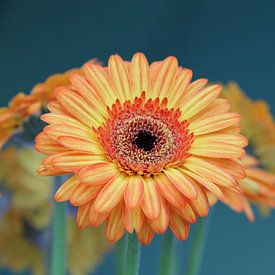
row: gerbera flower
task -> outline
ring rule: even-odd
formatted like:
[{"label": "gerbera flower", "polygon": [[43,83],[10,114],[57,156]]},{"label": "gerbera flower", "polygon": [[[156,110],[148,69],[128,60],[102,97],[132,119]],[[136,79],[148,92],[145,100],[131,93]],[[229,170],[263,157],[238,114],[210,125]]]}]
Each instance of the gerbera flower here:
[{"label": "gerbera flower", "polygon": [[[178,239],[183,240],[187,237],[190,223],[196,221],[196,216],[206,216],[209,208],[208,194],[212,194],[221,200],[240,189],[236,180],[245,176],[245,172],[237,160],[245,154],[242,147],[246,145],[246,139],[239,134],[240,115],[229,112],[230,106],[224,99],[217,98],[222,88],[218,85],[207,85],[207,79],[200,79],[191,83],[192,71],[188,69],[179,67],[176,57],[169,57],[164,60],[149,65],[145,56],[138,52],[133,57],[131,62],[124,61],[117,55],[110,56],[107,68],[88,62],[83,68],[85,75],[71,74],[71,86],[55,89],[56,100],[49,103],[48,107],[51,113],[42,116],[42,120],[50,124],[37,136],[36,143],[37,150],[48,155],[39,169],[39,175],[50,175],[73,174],[56,192],[56,201],[70,200],[72,205],[79,206],[77,218],[78,227],[97,226],[106,220],[106,229],[107,239],[111,242],[115,242],[127,231],[131,233],[135,230],[141,243],[146,244],[150,243],[155,233],[164,233],[169,226]],[[232,176],[236,169],[242,172],[236,176]]]},{"label": "gerbera flower", "polygon": [[275,165],[274,161],[275,157],[275,121],[270,112],[268,104],[262,100],[256,100],[254,101],[247,96],[235,82],[231,82],[226,85],[222,94],[225,98],[229,100],[232,106],[232,110],[241,114],[242,118],[241,123],[241,130],[244,135],[249,139],[250,149],[252,154],[258,158],[261,164],[271,172],[275,172]]},{"label": "gerbera flower", "polygon": [[[1,215],[0,228],[0,266],[5,267],[17,272],[25,270],[31,270],[33,274],[42,275],[47,273],[44,260],[46,248],[48,245],[48,238],[52,208],[50,202],[51,187],[49,178],[43,178],[38,176],[36,171],[42,156],[32,148],[17,149],[11,147],[0,153],[0,160],[1,164],[0,173],[0,180],[1,184],[0,189],[3,193],[3,198],[7,196],[9,198],[7,206],[0,210]],[[85,274],[95,269],[102,258],[110,248],[104,237],[105,232],[103,228],[90,228],[86,230],[80,230],[76,228],[73,215],[68,216],[68,237],[67,241],[68,251],[68,264],[67,269],[71,275]]]},{"label": "gerbera flower", "polygon": [[32,90],[30,96],[23,93],[17,94],[10,102],[8,107],[4,107],[0,108],[0,150],[6,142],[17,132],[22,131],[22,127],[23,123],[27,121],[31,116],[36,114],[40,115],[43,109],[50,100],[54,99],[54,94],[53,92],[55,88],[61,85],[69,85],[69,74],[73,72],[76,73],[81,73],[81,69],[74,69],[61,74],[56,74],[49,77],[44,83],[40,83],[35,86]]},{"label": "gerbera flower", "polygon": [[[241,189],[243,194],[242,196],[234,195],[235,201],[239,200],[239,204],[245,204],[245,210],[247,215],[250,220],[254,220],[254,217],[250,202],[257,204],[262,211],[262,213],[268,213],[270,208],[274,208],[275,198],[275,175],[263,170],[265,169],[273,171],[275,155],[275,124],[271,114],[270,115],[268,104],[261,100],[254,101],[247,97],[245,94],[236,83],[229,83],[225,88],[223,96],[229,100],[232,105],[233,110],[241,113],[242,117],[241,126],[241,130],[244,135],[248,137],[250,145],[249,149],[249,154],[253,154],[253,157],[249,155],[242,159],[243,164],[246,169],[247,177],[244,179],[240,180]],[[237,203],[229,204],[236,210]]]}]

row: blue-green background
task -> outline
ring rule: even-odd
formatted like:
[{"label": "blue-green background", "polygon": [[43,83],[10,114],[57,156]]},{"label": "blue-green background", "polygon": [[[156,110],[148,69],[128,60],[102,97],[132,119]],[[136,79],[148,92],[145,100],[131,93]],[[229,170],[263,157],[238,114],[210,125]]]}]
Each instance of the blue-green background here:
[{"label": "blue-green background", "polygon": [[[252,98],[263,98],[269,102],[274,113],[275,43],[275,1],[205,0],[183,1],[179,0],[127,1],[75,1],[0,0],[0,105],[6,105],[9,99],[19,91],[28,92],[35,83],[42,81],[53,72],[61,72],[70,68],[79,66],[94,56],[105,62],[110,54],[118,53],[128,60],[135,51],[143,51],[151,61],[171,55],[177,56],[182,66],[193,68],[196,77],[207,77],[212,81],[221,81],[236,80]],[[215,211],[207,245],[201,274],[206,275],[275,275],[275,214],[268,219],[258,217],[254,224],[249,223],[244,216],[235,213],[220,204]],[[158,237],[149,247],[143,248],[141,271],[142,275],[155,275],[160,241]],[[113,258],[110,254],[104,264],[100,266],[97,274],[112,274],[113,266]],[[180,255],[183,275],[183,270],[190,242],[181,243]],[[9,274],[2,271],[0,274]]]}]

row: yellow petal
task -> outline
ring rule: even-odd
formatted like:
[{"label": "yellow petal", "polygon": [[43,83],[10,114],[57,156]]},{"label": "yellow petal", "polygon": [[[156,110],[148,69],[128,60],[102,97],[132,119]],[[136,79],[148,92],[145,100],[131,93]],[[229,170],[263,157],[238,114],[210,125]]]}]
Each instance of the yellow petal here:
[{"label": "yellow petal", "polygon": [[182,194],[189,199],[193,200],[197,199],[198,195],[197,191],[195,187],[189,180],[179,169],[173,168],[168,168],[164,170],[164,172],[169,179]]},{"label": "yellow petal", "polygon": [[140,97],[141,94],[144,90],[147,94],[148,93],[149,87],[149,67],[148,62],[144,54],[140,53],[136,53],[133,57],[131,63],[130,71],[131,71],[132,91],[132,100],[136,97]]},{"label": "yellow petal", "polygon": [[104,213],[109,212],[113,208],[120,202],[123,197],[124,191],[128,182],[128,176],[126,176],[121,173],[119,175],[112,180],[107,184],[105,186],[101,191],[97,197],[95,203],[94,208],[96,212],[100,213]]},{"label": "yellow petal", "polygon": [[154,219],[158,219],[160,215],[161,207],[162,207],[158,191],[156,187],[155,181],[150,177],[146,178],[144,178],[144,195],[143,200],[141,206],[143,211],[148,218],[154,220]]}]

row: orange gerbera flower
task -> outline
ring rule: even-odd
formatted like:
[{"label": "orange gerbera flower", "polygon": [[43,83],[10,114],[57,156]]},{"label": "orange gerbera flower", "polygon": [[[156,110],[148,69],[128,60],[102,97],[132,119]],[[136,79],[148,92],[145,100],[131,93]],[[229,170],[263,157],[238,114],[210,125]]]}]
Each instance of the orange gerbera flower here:
[{"label": "orange gerbera flower", "polygon": [[[275,123],[270,112],[267,103],[261,100],[254,101],[245,94],[236,83],[232,82],[225,86],[223,96],[229,100],[232,105],[232,109],[237,112],[241,113],[242,117],[241,126],[241,130],[244,135],[248,137],[250,145],[250,149],[249,153],[257,157],[257,159],[251,156],[246,156],[242,161],[247,173],[247,177],[241,180],[240,183],[243,195],[242,197],[235,195],[235,200],[239,200],[239,204],[244,203],[247,216],[251,220],[255,219],[249,202],[255,203],[259,206],[263,213],[268,213],[271,208],[275,207],[275,175],[268,172],[263,169],[264,168],[274,172],[275,146]],[[236,210],[237,203],[230,205]],[[240,206],[239,209],[244,208]]]},{"label": "orange gerbera flower", "polygon": [[0,108],[0,148],[10,139],[13,134],[19,131],[24,122],[28,120],[30,116],[36,114],[40,114],[43,107],[46,107],[46,105],[50,100],[54,99],[54,94],[53,92],[56,87],[64,85],[69,85],[69,77],[70,73],[81,73],[81,69],[74,69],[62,74],[56,74],[50,77],[43,83],[38,84],[32,89],[30,96],[23,93],[17,94],[10,102],[8,107]]},{"label": "orange gerbera flower", "polygon": [[[135,230],[141,243],[146,244],[150,243],[155,233],[163,234],[169,226],[176,237],[182,241],[187,238],[190,223],[195,222],[197,215],[203,217],[208,214],[209,205],[208,194],[214,195],[221,200],[240,190],[236,180],[245,177],[244,169],[237,160],[245,155],[243,148],[247,144],[246,139],[239,134],[240,115],[228,112],[231,106],[223,99],[217,98],[221,90],[221,85],[207,85],[207,79],[200,79],[191,83],[192,71],[178,66],[177,58],[173,57],[149,65],[145,56],[137,52],[130,62],[123,61],[118,55],[111,56],[107,68],[88,62],[83,68],[85,75],[71,74],[71,86],[56,89],[56,100],[49,103],[48,107],[51,113],[42,115],[42,120],[50,124],[37,136],[36,143],[37,150],[48,155],[43,162],[39,171],[39,175],[50,175],[73,174],[56,192],[56,201],[70,200],[71,204],[78,206],[77,222],[80,227],[97,226],[106,220],[107,239],[111,242],[116,242],[127,231],[131,233]],[[235,169],[241,173],[234,173]]]}]

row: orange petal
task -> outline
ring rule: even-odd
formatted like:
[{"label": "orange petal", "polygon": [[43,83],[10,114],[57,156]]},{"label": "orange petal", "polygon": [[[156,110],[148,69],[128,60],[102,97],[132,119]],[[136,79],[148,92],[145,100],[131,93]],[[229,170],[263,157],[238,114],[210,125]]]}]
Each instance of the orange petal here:
[{"label": "orange petal", "polygon": [[246,138],[243,136],[239,134],[233,134],[217,133],[213,133],[211,134],[201,135],[196,137],[194,140],[193,145],[205,143],[206,144],[209,142],[214,142],[218,141],[220,142],[229,144],[241,147],[243,147],[247,146],[248,142]]},{"label": "orange petal", "polygon": [[88,139],[93,139],[93,135],[91,131],[87,131],[80,128],[77,128],[72,126],[60,124],[56,124],[52,125],[49,125],[44,128],[44,131],[46,135],[56,141],[59,136],[67,136],[83,138]]},{"label": "orange petal", "polygon": [[109,59],[108,66],[108,70],[110,78],[112,81],[117,96],[121,101],[125,101],[126,99],[130,99],[131,94],[130,85],[130,77],[127,68],[125,64],[119,55],[115,54],[116,55],[112,55]]},{"label": "orange petal", "polygon": [[95,155],[91,155],[83,154],[76,152],[72,152],[68,151],[70,152],[64,152],[51,155],[51,164],[56,168],[66,172],[72,172],[77,171],[85,166],[86,166],[97,163],[103,161],[103,157],[102,157]]},{"label": "orange petal", "polygon": [[[195,223],[197,220],[197,216],[195,212],[188,202],[184,208],[174,208],[173,210],[185,221],[189,223]],[[197,201],[194,201],[194,205],[196,202]]]},{"label": "orange petal", "polygon": [[56,124],[70,126],[76,128],[78,128],[84,131],[89,132],[91,131],[90,128],[85,125],[76,119],[73,118],[69,115],[60,114],[52,113],[46,113],[41,116],[41,120],[42,120],[49,124]]},{"label": "orange petal", "polygon": [[76,137],[66,136],[59,136],[57,139],[57,141],[65,147],[72,150],[79,152],[87,153],[92,154],[102,154],[103,152],[99,144],[99,143],[93,141],[88,139]]},{"label": "orange petal", "polygon": [[133,57],[131,62],[131,66],[130,68],[131,74],[130,74],[132,85],[132,98],[139,97],[144,90],[147,94],[148,93],[149,85],[149,67],[148,62],[144,54],[140,53],[136,53]]},{"label": "orange petal", "polygon": [[184,207],[186,203],[186,199],[185,198],[182,194],[167,177],[163,174],[158,174],[158,175],[154,177],[156,183],[159,190],[161,194],[169,203],[178,208],[180,208]]},{"label": "orange petal", "polygon": [[246,177],[246,174],[245,169],[243,165],[239,159],[207,159],[207,161],[219,167],[224,170],[235,178],[240,179],[242,179]]},{"label": "orange petal", "polygon": [[103,121],[104,123],[104,120],[98,111],[94,106],[90,106],[80,95],[73,91],[67,88],[57,88],[55,94],[58,100],[69,113],[79,120],[84,124],[90,127],[96,127],[100,126]]},{"label": "orange petal", "polygon": [[89,222],[91,226],[97,227],[103,223],[109,215],[110,214],[109,212],[107,213],[101,214],[103,213],[98,213],[94,210],[94,206],[95,200],[93,200],[91,204],[89,215]]},{"label": "orange petal", "polygon": [[188,93],[188,94],[181,102],[182,106],[180,109],[182,113],[181,117],[183,120],[188,119],[195,115],[202,110],[207,108],[208,105],[215,100],[221,91],[223,86],[219,85],[210,85],[205,88],[199,91],[194,92],[192,93]]},{"label": "orange petal", "polygon": [[126,228],[128,232],[133,233],[134,230],[139,233],[145,220],[145,216],[142,211],[140,207],[135,208],[137,209],[131,209],[125,208],[124,215],[124,223]]},{"label": "orange petal", "polygon": [[196,121],[194,121],[190,122],[189,126],[189,130],[195,134],[196,135],[200,135],[218,131],[219,130],[224,129],[237,124],[240,122],[240,116],[239,114],[231,113],[226,113],[224,114],[216,115],[211,117]]},{"label": "orange petal", "polygon": [[93,202],[89,202],[85,204],[80,206],[77,211],[77,224],[80,229],[83,229],[89,226],[89,216],[91,204]]},{"label": "orange petal", "polygon": [[238,146],[233,145],[217,141],[217,142],[213,141],[213,142],[210,141],[208,142],[196,144],[192,144],[192,145],[189,151],[191,154],[208,157],[219,158],[240,158],[244,156],[245,155],[245,151],[241,148]]},{"label": "orange petal", "polygon": [[98,111],[104,118],[108,117],[106,105],[107,107],[107,105],[104,101],[104,97],[96,91],[84,77],[78,74],[71,74],[70,77],[71,82],[79,93],[87,102],[94,109],[98,109]]},{"label": "orange petal", "polygon": [[103,161],[105,162],[100,162],[87,166],[80,170],[78,174],[81,183],[82,183],[90,185],[103,185],[114,179],[114,178],[118,173],[117,165],[111,162],[107,162]]},{"label": "orange petal", "polygon": [[213,193],[214,195],[220,199],[223,198],[223,194],[221,190],[217,185],[213,183],[209,180],[201,175],[198,175],[189,170],[181,168],[182,171],[195,180],[205,187],[207,189]]},{"label": "orange petal", "polygon": [[117,242],[124,234],[126,230],[123,220],[123,205],[124,204],[120,203],[113,209],[111,213],[107,219],[106,228],[106,236],[108,241],[112,243]]},{"label": "orange petal", "polygon": [[55,200],[59,202],[63,202],[69,200],[76,187],[80,184],[78,179],[76,176],[72,176],[64,182],[59,188],[56,192],[55,195]]},{"label": "orange petal", "polygon": [[181,99],[186,92],[187,92],[188,86],[192,78],[193,73],[192,70],[184,68],[179,70],[175,80],[170,90],[168,98],[169,98],[168,103],[169,108],[176,108],[174,109],[181,107],[181,104],[178,103],[181,102]]},{"label": "orange petal", "polygon": [[190,157],[184,164],[185,168],[186,167],[190,170],[199,175],[200,174],[207,178],[214,183],[223,186],[229,187],[233,187],[237,184],[236,183],[235,179],[226,172],[218,167],[209,163],[208,161],[205,161],[199,158],[194,157]]},{"label": "orange petal", "polygon": [[208,83],[208,79],[203,78],[192,82],[188,87],[188,94],[190,94],[196,92],[200,90]]},{"label": "orange petal", "polygon": [[150,177],[146,178],[144,178],[144,195],[143,200],[141,206],[143,211],[148,218],[153,220],[159,218],[162,204],[161,203],[158,191],[156,187],[155,181]]},{"label": "orange petal", "polygon": [[170,228],[175,236],[180,240],[186,240],[188,236],[190,228],[190,224],[184,221],[183,220],[176,212],[172,211],[170,211]]},{"label": "orange petal", "polygon": [[124,191],[126,186],[128,182],[128,176],[121,173],[119,175],[112,180],[107,184],[105,186],[101,191],[97,197],[95,203],[94,208],[96,212],[101,213],[106,213],[110,211],[120,202],[123,197]]},{"label": "orange petal", "polygon": [[154,233],[149,224],[148,221],[145,221],[141,230],[137,234],[137,236],[141,244],[146,245],[150,244],[154,236]]},{"label": "orange petal", "polygon": [[169,209],[167,204],[163,198],[161,198],[162,202],[162,206],[160,216],[159,218],[150,222],[151,227],[155,233],[161,234],[165,233],[168,227],[169,223]]},{"label": "orange petal", "polygon": [[94,199],[100,192],[102,188],[101,186],[92,186],[80,183],[73,191],[71,196],[70,199],[71,204],[75,206],[79,206],[84,204]]},{"label": "orange petal", "polygon": [[46,136],[44,132],[42,132],[38,134],[35,139],[35,149],[39,152],[50,155],[56,153],[66,151],[66,149],[55,141]]},{"label": "orange petal", "polygon": [[135,176],[132,176],[130,177],[124,193],[124,197],[125,203],[126,208],[129,208],[133,209],[139,207],[143,199],[144,182],[142,177],[138,175]]},{"label": "orange petal", "polygon": [[162,61],[158,69],[158,73],[156,77],[152,82],[152,86],[150,90],[150,94],[148,94],[148,96],[154,98],[158,97],[162,98],[166,97],[167,93],[171,88],[177,74],[178,70],[178,62],[176,58],[172,56],[168,57]]},{"label": "orange petal", "polygon": [[193,200],[197,199],[198,195],[197,191],[194,185],[189,180],[179,169],[172,168],[168,168],[163,171],[168,178],[183,195],[192,200]]},{"label": "orange petal", "polygon": [[102,67],[102,66],[94,64],[90,62],[89,62],[84,65],[84,71],[89,82],[93,87],[96,91],[99,96],[101,95],[108,103],[109,107],[110,106],[114,103],[116,99],[116,95],[114,89],[110,83],[105,71]]}]

